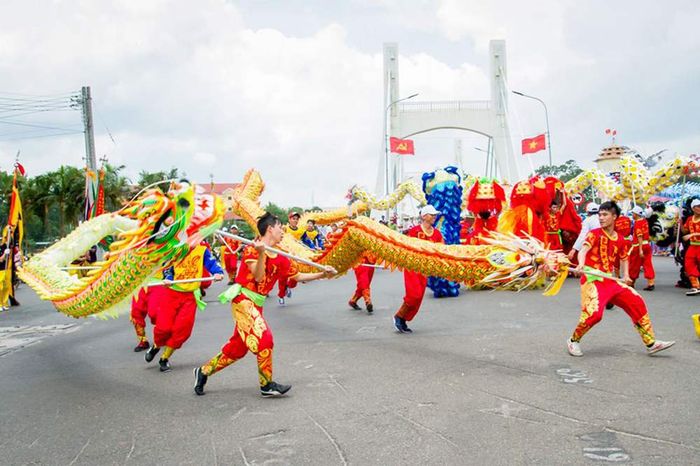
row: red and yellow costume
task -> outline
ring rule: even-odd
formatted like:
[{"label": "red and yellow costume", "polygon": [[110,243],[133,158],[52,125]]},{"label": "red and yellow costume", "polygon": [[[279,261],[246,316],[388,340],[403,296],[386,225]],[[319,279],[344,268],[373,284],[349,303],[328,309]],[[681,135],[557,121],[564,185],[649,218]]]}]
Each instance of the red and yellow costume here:
[{"label": "red and yellow costume", "polygon": [[[195,313],[199,304],[200,290],[200,282],[174,284],[170,286],[161,286],[162,291],[157,294],[156,307],[156,320],[154,330],[154,342],[156,347],[165,347],[161,359],[168,359],[175,350],[181,347],[191,334],[195,320]],[[205,267],[210,274],[223,274],[223,271],[206,246],[200,244],[191,250],[185,258],[164,272],[164,279],[177,280],[201,278]],[[152,297],[149,297],[149,309],[151,305]]]},{"label": "red and yellow costume", "polygon": [[502,210],[506,198],[504,190],[497,182],[486,179],[482,179],[475,182],[468,194],[468,209],[475,217],[471,234],[466,239],[465,244],[474,245],[482,245],[487,243],[483,239],[488,237],[491,231],[495,231],[498,226],[498,217]]},{"label": "red and yellow costume", "polygon": [[544,218],[545,236],[545,247],[550,250],[562,250],[563,246],[561,238],[560,222],[561,214],[558,212],[554,212],[550,211],[546,213]]},{"label": "red and yellow costume", "polygon": [[[401,306],[398,310],[395,316],[403,319],[406,321],[410,321],[414,318],[418,311],[422,302],[427,284],[427,277],[418,273],[404,270],[405,295]],[[442,234],[435,227],[430,235],[424,231],[422,225],[417,225],[406,232],[407,236],[439,243],[443,242]]]},{"label": "red and yellow costume", "polygon": [[652,254],[650,242],[650,236],[648,223],[644,218],[640,218],[634,221],[633,232],[633,240],[629,255],[629,276],[632,281],[636,281],[640,273],[640,268],[644,268],[644,276],[647,280],[650,286],[654,284],[655,274],[652,261]]},{"label": "red and yellow costume", "polygon": [[[690,238],[689,246],[685,256],[685,271],[689,278],[692,288],[696,289],[700,289],[700,282],[698,278],[700,275],[700,236]],[[686,220],[683,230],[684,234],[700,234],[700,217],[696,218],[694,214]]]},{"label": "red and yellow costume", "polygon": [[234,284],[224,296],[232,298],[232,311],[235,322],[234,331],[229,341],[223,346],[218,354],[202,367],[202,373],[207,376],[216,373],[244,356],[249,351],[257,356],[259,380],[261,387],[272,381],[272,370],[273,336],[263,315],[263,306],[265,298],[279,280],[284,279],[293,279],[298,273],[296,267],[284,256],[265,253],[265,269],[264,278],[257,283],[248,265],[258,261],[258,252],[252,247],[248,247],[244,250],[241,264]]},{"label": "red and yellow costume", "polygon": [[220,256],[230,282],[231,282],[235,279],[238,261],[238,250],[241,244],[237,240],[225,237],[223,240],[223,244],[220,250]]},{"label": "red and yellow costume", "polygon": [[[374,273],[374,267],[370,267],[376,263],[376,260],[370,253],[365,253],[359,266],[353,267],[357,285],[354,293],[350,300],[349,304],[354,307],[359,299],[363,298],[366,306],[372,306],[370,286]],[[367,264],[369,266],[361,265],[363,264]]]},{"label": "red and yellow costume", "polygon": [[611,276],[616,262],[627,260],[628,256],[626,246],[622,237],[619,233],[615,232],[610,237],[603,229],[599,228],[591,231],[586,238],[583,246],[589,248],[585,260],[584,274],[581,278],[581,314],[578,325],[574,331],[571,340],[577,342],[595,325],[602,319],[605,308],[608,303],[618,306],[627,313],[641,337],[645,345],[649,346],[653,344],[655,340],[653,329],[648,314],[645,302],[634,289],[615,280],[585,275],[586,270],[593,272],[606,274]]},{"label": "red and yellow costume", "polygon": [[[632,229],[632,222],[630,218],[626,216],[621,215],[616,219],[614,228],[620,237],[623,244],[626,255],[629,255],[629,250],[632,243],[631,239]],[[619,255],[614,265],[615,270],[620,270],[620,260]]]},{"label": "red and yellow costume", "polygon": [[544,183],[537,179],[538,182],[536,187],[531,181],[521,181],[515,184],[511,193],[510,204],[510,208],[499,218],[498,230],[505,233],[511,233],[517,236],[524,237],[531,236],[543,242],[544,242],[544,227],[540,215],[547,211],[551,203],[550,198],[545,188]]}]

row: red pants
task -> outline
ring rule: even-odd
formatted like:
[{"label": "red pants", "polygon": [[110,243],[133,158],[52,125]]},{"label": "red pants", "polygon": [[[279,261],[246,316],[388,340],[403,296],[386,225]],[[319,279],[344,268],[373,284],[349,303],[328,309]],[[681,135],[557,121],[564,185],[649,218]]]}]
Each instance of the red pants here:
[{"label": "red pants", "polygon": [[161,287],[163,290],[160,294],[157,305],[157,319],[154,330],[154,337],[155,345],[159,347],[167,346],[173,349],[179,349],[190,336],[194,326],[196,309],[196,301],[192,292],[181,292],[175,291],[167,287]]},{"label": "red pants", "polygon": [[652,345],[655,340],[653,331],[645,303],[639,294],[630,287],[613,280],[606,279],[602,281],[586,282],[586,277],[581,277],[581,313],[579,323],[572,336],[572,341],[578,341],[594,326],[601,320],[607,304],[611,303],[623,309],[627,313],[641,337],[645,345]]},{"label": "red pants", "polygon": [[245,356],[249,350],[257,356],[259,380],[261,387],[272,381],[272,358],[274,343],[272,334],[263,315],[263,309],[257,306],[243,295],[238,295],[232,302],[232,313],[236,322],[233,333],[229,341],[222,347],[221,352],[203,366],[203,372],[207,375],[212,375]]},{"label": "red pants", "polygon": [[644,254],[644,258],[642,260],[639,250],[639,246],[632,246],[629,257],[629,275],[632,280],[637,280],[640,273],[640,268],[644,268],[644,278],[648,280],[653,280],[655,277],[655,273],[652,262],[652,256],[651,247],[648,243],[642,246],[642,250]]},{"label": "red pants", "polygon": [[406,321],[410,321],[414,318],[418,311],[422,302],[427,284],[427,278],[421,274],[405,270],[404,272],[405,295],[403,299],[403,303],[395,315],[406,320]]},{"label": "red pants", "polygon": [[288,288],[292,289],[297,286],[297,282],[293,280],[288,280],[287,278],[283,278],[278,280],[278,296],[279,298],[283,298],[287,295],[286,294]]},{"label": "red pants", "polygon": [[350,301],[357,302],[363,296],[366,304],[371,304],[371,298],[370,289],[371,283],[374,273],[374,268],[361,265],[353,269],[355,274],[357,285],[356,289]]},{"label": "red pants", "polygon": [[238,260],[238,256],[234,254],[226,253],[224,255],[224,265],[226,272],[228,275],[230,280],[233,280],[235,278]]},{"label": "red pants", "polygon": [[148,297],[150,290],[145,288],[141,288],[137,296],[132,297],[130,321],[144,329],[146,324],[145,319],[148,313]]},{"label": "red pants", "polygon": [[685,259],[685,270],[686,274],[690,277],[700,277],[700,246],[694,245],[690,245],[686,254]]}]

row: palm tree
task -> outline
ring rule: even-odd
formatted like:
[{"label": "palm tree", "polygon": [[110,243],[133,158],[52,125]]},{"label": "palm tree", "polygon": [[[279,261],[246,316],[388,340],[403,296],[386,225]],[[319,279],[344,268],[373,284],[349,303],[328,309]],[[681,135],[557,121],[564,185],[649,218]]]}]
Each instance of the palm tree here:
[{"label": "palm tree", "polygon": [[66,166],[61,166],[58,170],[46,174],[52,178],[52,182],[50,192],[50,199],[58,206],[59,222],[59,236],[64,237],[66,229],[66,221],[71,226],[76,225],[84,210],[85,196],[85,183],[84,172],[76,167]]},{"label": "palm tree", "polygon": [[115,211],[121,208],[124,202],[128,200],[130,193],[130,181],[127,177],[120,175],[121,171],[126,168],[125,165],[115,166],[106,163],[104,167],[105,174],[103,182],[104,189],[105,209],[108,212]]},{"label": "palm tree", "polygon": [[163,171],[155,172],[151,172],[141,171],[139,174],[139,179],[137,183],[138,189],[142,189],[147,186],[151,185],[157,182],[170,179],[176,179],[181,176],[178,172],[178,168],[172,168],[167,172]]},{"label": "palm tree", "polygon": [[43,226],[43,238],[48,238],[51,236],[49,224],[50,210],[55,202],[52,193],[53,177],[49,174],[42,174],[28,180],[28,182],[22,196],[22,199],[24,203],[23,207],[26,211],[35,215],[40,219]]}]

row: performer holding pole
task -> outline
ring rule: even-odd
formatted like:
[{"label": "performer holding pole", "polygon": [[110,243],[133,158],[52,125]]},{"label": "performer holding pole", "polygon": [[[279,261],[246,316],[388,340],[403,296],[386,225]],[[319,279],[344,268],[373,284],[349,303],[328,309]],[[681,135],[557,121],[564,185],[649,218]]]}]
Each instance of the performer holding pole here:
[{"label": "performer holding pole", "polygon": [[[223,280],[223,270],[205,245],[200,244],[190,250],[187,256],[175,265],[162,272],[165,279],[164,284],[172,286],[161,286],[162,290],[157,295],[157,302],[153,304],[157,307],[154,331],[154,343],[145,354],[145,362],[151,362],[162,347],[164,350],[159,361],[160,371],[165,372],[171,370],[169,360],[175,349],[179,349],[190,336],[195,322],[195,315],[197,308],[203,308],[207,305],[201,300],[201,289],[202,275],[205,267],[215,281]],[[153,299],[152,295],[149,300]]]},{"label": "performer holding pole", "polygon": [[587,270],[599,275],[608,275],[612,277],[616,260],[619,256],[623,281],[629,281],[628,270],[628,255],[622,236],[615,231],[615,222],[621,212],[617,204],[609,201],[602,204],[599,209],[600,229],[594,229],[588,234],[582,248],[578,254],[578,266],[573,270],[581,275],[581,313],[579,323],[567,343],[568,352],[573,356],[583,356],[580,346],[580,339],[602,319],[607,304],[611,303],[620,307],[628,314],[647,348],[648,354],[653,354],[671,347],[676,342],[656,340],[645,302],[634,289],[613,279],[586,275]]},{"label": "performer holding pole", "polygon": [[[220,256],[228,277],[228,285],[232,285],[234,283],[238,262],[238,253],[242,248],[238,241],[230,238],[219,237],[222,243]],[[239,231],[237,225],[231,225],[230,230],[232,234],[238,235]]]},{"label": "performer holding pole", "polygon": [[[412,320],[418,312],[423,299],[427,282],[427,278],[419,273],[404,270],[405,295],[402,304],[394,316],[394,326],[399,333],[410,333],[413,331],[407,326],[407,322]],[[421,224],[410,229],[407,233],[408,236],[438,243],[442,243],[443,239],[441,233],[433,227],[436,217],[440,212],[431,205],[427,205],[420,209]]]},{"label": "performer holding pole", "polygon": [[252,242],[252,247],[245,248],[234,286],[220,296],[220,301],[231,300],[235,324],[232,337],[210,361],[194,370],[195,382],[194,390],[197,395],[205,395],[204,387],[209,377],[245,356],[249,351],[256,355],[261,395],[265,397],[283,396],[292,386],[273,382],[272,371],[273,336],[263,315],[263,306],[267,295],[280,279],[292,279],[303,282],[332,277],[337,273],[334,268],[313,264],[325,271],[317,273],[299,273],[296,268],[284,254],[272,248],[281,242],[284,232],[279,218],[268,212],[258,219],[257,226],[260,238]]}]

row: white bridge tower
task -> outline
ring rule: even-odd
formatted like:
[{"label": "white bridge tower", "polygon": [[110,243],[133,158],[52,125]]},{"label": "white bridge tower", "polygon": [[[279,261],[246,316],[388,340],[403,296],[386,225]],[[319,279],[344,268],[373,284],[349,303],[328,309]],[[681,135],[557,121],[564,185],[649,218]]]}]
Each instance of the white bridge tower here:
[{"label": "white bridge tower", "polygon": [[[513,183],[519,180],[520,174],[514,152],[508,120],[508,94],[506,58],[506,46],[504,40],[491,40],[490,45],[490,63],[489,76],[491,93],[490,100],[470,101],[396,101],[403,100],[399,92],[398,47],[397,43],[384,43],[384,103],[386,123],[385,132],[385,144],[388,144],[389,136],[404,138],[431,131],[442,129],[457,129],[479,133],[490,138],[491,156],[495,161],[499,177]],[[383,186],[378,192],[393,191],[398,184],[403,181],[403,156],[393,154],[385,147],[380,164],[381,169],[378,178],[378,187]]]}]

